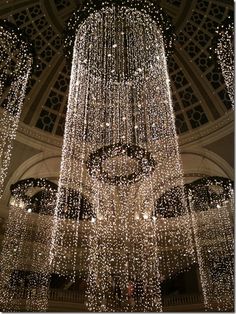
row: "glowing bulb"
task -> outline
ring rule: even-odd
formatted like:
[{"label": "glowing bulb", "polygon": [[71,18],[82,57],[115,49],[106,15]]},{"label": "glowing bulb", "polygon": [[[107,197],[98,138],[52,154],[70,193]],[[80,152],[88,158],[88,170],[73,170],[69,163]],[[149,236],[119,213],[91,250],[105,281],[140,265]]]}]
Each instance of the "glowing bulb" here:
[{"label": "glowing bulb", "polygon": [[143,217],[145,220],[149,218],[147,217],[149,217],[147,213],[145,213],[144,212]]},{"label": "glowing bulb", "polygon": [[135,213],[135,219],[138,220],[140,219],[138,218],[140,218],[138,213]]},{"label": "glowing bulb", "polygon": [[24,202],[20,200],[19,207],[23,209],[25,206]]},{"label": "glowing bulb", "polygon": [[154,216],[152,218],[155,223],[157,219],[157,218],[158,217]]}]

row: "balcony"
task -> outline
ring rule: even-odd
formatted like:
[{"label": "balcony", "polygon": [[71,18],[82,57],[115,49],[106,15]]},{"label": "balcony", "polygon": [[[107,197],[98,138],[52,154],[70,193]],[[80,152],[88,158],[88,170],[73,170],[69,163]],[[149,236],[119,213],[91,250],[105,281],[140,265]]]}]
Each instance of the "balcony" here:
[{"label": "balcony", "polygon": [[[49,302],[49,306],[48,311],[56,311],[60,312],[69,311],[87,312],[85,296],[77,291],[61,290],[55,289],[51,289],[50,292]],[[204,306],[202,296],[199,294],[188,294],[184,295],[174,295],[163,298],[163,312],[183,312],[204,311]]]}]

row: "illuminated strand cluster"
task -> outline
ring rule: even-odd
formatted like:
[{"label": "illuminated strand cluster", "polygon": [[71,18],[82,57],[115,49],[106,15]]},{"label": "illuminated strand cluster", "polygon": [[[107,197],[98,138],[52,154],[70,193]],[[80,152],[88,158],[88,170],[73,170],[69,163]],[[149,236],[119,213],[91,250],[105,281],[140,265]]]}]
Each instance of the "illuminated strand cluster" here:
[{"label": "illuminated strand cluster", "polygon": [[119,7],[122,6],[126,8],[130,8],[134,10],[138,10],[143,13],[150,16],[157,24],[159,29],[162,33],[166,56],[168,56],[172,53],[173,45],[176,36],[175,36],[173,27],[168,15],[165,13],[156,1],[144,0],[98,0],[96,1],[92,0],[88,0],[80,6],[79,11],[75,11],[69,21],[66,28],[65,33],[65,54],[67,58],[71,60],[73,55],[73,50],[76,34],[76,30],[79,26],[90,14],[110,6],[115,5]]},{"label": "illuminated strand cluster", "polygon": [[232,105],[234,108],[234,73],[235,75],[234,66],[234,20],[229,16],[224,24],[219,27],[218,28],[216,32],[217,33],[217,37],[216,52],[218,61],[220,65],[221,69],[225,82]]},{"label": "illuminated strand cluster", "polygon": [[[87,12],[85,7],[82,20],[79,12],[74,17],[69,25],[75,32],[75,40],[69,39],[68,46],[74,45],[69,97],[65,129],[57,204],[55,216],[51,257],[54,261],[55,271],[74,280],[78,267],[78,245],[82,228],[84,250],[87,260],[88,283],[87,298],[89,311],[162,311],[160,284],[162,280],[188,267],[194,260],[191,226],[191,220],[184,203],[183,179],[178,148],[166,61],[165,45],[163,39],[164,33],[158,21],[146,11],[140,11],[131,0],[132,6],[124,5],[120,1],[94,2],[99,5],[94,10]],[[169,209],[175,213],[171,219],[158,214],[158,199],[167,191],[178,185],[177,193],[183,204],[181,212],[176,211],[170,195]],[[78,193],[84,196],[92,207],[93,216],[88,221],[80,221],[81,198],[73,198]]]},{"label": "illuminated strand cluster", "polygon": [[234,215],[233,211],[234,205],[232,184],[230,180],[214,177],[207,179],[199,180],[188,187],[189,205],[191,209],[194,229],[200,276],[202,286],[205,308],[207,311],[233,311],[234,305],[234,236],[233,225]]},{"label": "illuminated strand cluster", "polygon": [[32,64],[32,56],[29,49],[29,45],[24,41],[21,35],[16,33],[6,22],[1,22],[0,25],[0,197],[2,197],[4,181],[6,177],[10,161],[13,140],[15,138],[25,94],[25,90]]},{"label": "illuminated strand cluster", "polygon": [[55,207],[56,195],[56,185],[44,179],[26,179],[18,182],[11,187],[11,195],[9,213],[9,217],[6,232],[4,236],[1,257],[0,292],[0,305],[2,310],[7,311],[46,311],[48,302],[48,292],[51,273],[52,271],[49,262],[50,243],[51,243],[53,217],[52,215]]}]

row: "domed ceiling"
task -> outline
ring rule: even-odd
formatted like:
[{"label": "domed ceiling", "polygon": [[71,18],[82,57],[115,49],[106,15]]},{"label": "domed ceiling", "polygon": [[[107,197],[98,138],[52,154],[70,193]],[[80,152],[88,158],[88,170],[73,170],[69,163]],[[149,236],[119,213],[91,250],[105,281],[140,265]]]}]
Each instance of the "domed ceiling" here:
[{"label": "domed ceiling", "polygon": [[[216,28],[229,14],[233,14],[233,1],[226,0],[222,1],[212,0],[161,0],[160,3],[163,8],[171,17],[176,30],[177,38],[174,52],[168,63],[171,82],[174,109],[176,114],[176,127],[179,134],[185,133],[222,117],[232,106],[225,86],[223,77],[216,64],[210,57],[210,49]],[[10,0],[2,2],[0,10],[0,18],[8,20],[22,30],[33,44],[35,52],[35,65],[28,86],[21,119],[24,123],[34,128],[38,128],[56,136],[62,136],[64,127],[70,76],[70,67],[66,62],[63,51],[63,31],[65,23],[72,13],[80,4],[80,0]]]}]

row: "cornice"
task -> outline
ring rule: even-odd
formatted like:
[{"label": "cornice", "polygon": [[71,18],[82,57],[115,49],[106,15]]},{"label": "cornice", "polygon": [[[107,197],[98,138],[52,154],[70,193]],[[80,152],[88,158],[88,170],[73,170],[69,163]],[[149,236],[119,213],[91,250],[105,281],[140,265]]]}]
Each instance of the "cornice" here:
[{"label": "cornice", "polygon": [[46,150],[52,150],[59,149],[61,150],[63,139],[62,137],[56,136],[45,132],[35,127],[29,126],[25,124],[21,122],[20,121],[16,138],[18,141],[33,147],[37,149]]},{"label": "cornice", "polygon": [[[213,142],[233,132],[234,130],[234,115],[232,110],[220,118],[213,122],[209,122],[209,123],[197,129],[190,131],[187,133],[179,136],[179,145],[184,148],[188,146],[201,145],[203,146]],[[20,121],[17,134],[17,140],[23,143],[33,147],[37,149],[46,150],[50,150],[61,149],[63,140],[63,138],[55,135],[49,134],[35,127],[29,126]]]},{"label": "cornice", "polygon": [[218,140],[234,131],[234,112],[230,111],[220,118],[201,127],[197,129],[190,131],[187,133],[180,136],[179,137],[179,143],[180,147],[184,147],[198,145],[200,144],[202,146],[206,145]]}]

